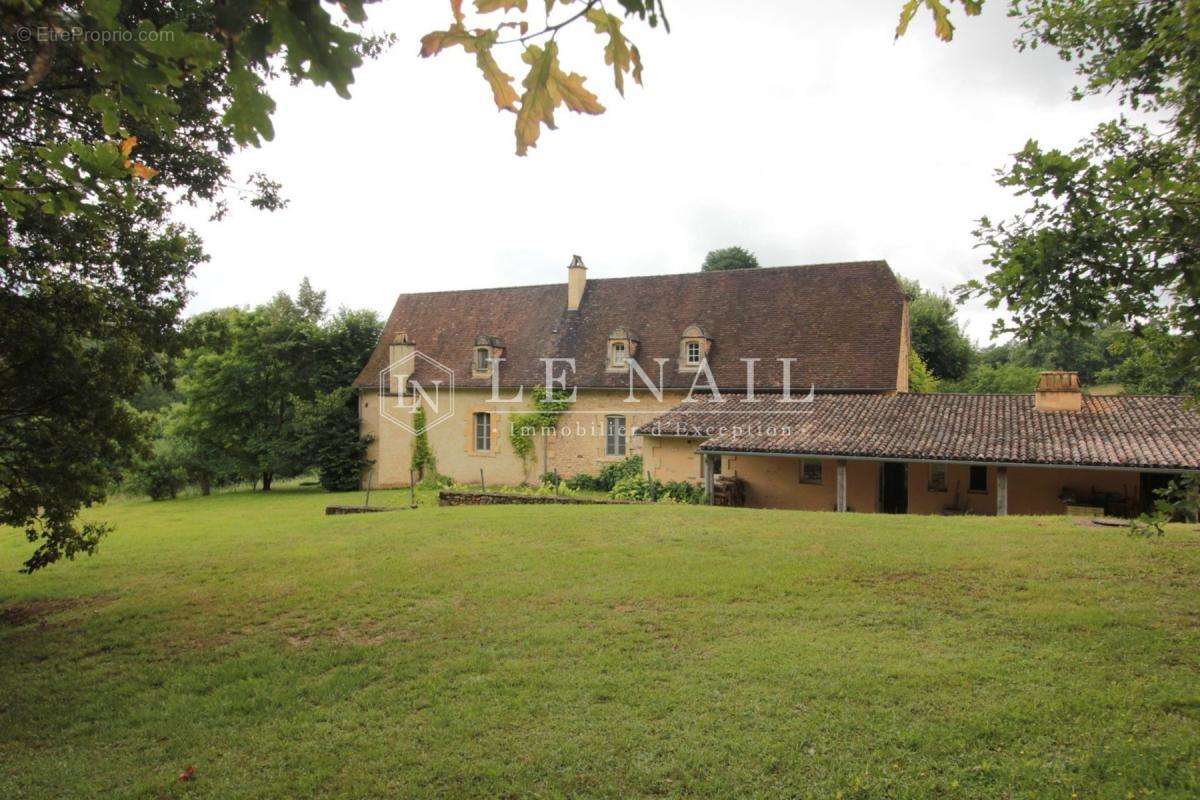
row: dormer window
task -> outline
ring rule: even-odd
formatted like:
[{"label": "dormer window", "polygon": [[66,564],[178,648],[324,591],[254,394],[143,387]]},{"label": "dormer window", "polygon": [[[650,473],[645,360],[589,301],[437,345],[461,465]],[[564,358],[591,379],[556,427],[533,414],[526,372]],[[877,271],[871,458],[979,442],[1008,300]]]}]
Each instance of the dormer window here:
[{"label": "dormer window", "polygon": [[699,370],[704,361],[708,358],[712,345],[712,340],[699,325],[692,324],[684,330],[680,340],[679,360],[678,365],[681,370],[694,372]]},{"label": "dormer window", "polygon": [[503,354],[503,344],[498,337],[487,335],[479,335],[475,341],[471,365],[473,377],[484,378],[491,376],[492,371],[497,359]]},{"label": "dormer window", "polygon": [[638,341],[626,328],[618,328],[611,332],[608,338],[606,369],[611,372],[623,372],[627,370],[629,359],[636,357]]}]

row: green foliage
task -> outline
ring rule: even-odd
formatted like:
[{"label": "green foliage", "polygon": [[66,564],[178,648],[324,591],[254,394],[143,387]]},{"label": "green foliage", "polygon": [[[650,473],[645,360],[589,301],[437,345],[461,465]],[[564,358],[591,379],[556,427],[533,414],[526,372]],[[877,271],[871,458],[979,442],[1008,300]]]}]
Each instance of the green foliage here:
[{"label": "green foliage", "polygon": [[282,293],[255,310],[227,309],[190,322],[186,335],[194,344],[181,365],[182,401],[174,434],[186,440],[201,459],[226,461],[239,476],[261,480],[264,490],[269,489],[275,477],[295,476],[315,465],[326,488],[357,486],[365,445],[360,439],[354,400],[347,387],[372,352],[379,327],[375,314],[343,311],[326,320],[311,285],[307,302],[301,303]]},{"label": "green foliage", "polygon": [[581,473],[567,479],[567,486],[573,489],[591,491],[610,492],[621,479],[629,477],[641,477],[643,470],[643,461],[641,455],[631,455],[622,460],[605,465],[597,476]]},{"label": "green foliage", "polygon": [[538,433],[542,434],[556,427],[559,416],[569,407],[568,394],[561,390],[547,390],[545,386],[533,387],[532,394],[534,411],[510,416],[509,440],[514,452],[526,463],[533,454],[533,434]]},{"label": "green foliage", "polygon": [[610,491],[610,496],[615,499],[644,501],[656,499],[658,490],[662,484],[641,474],[627,475],[617,480]]},{"label": "green foliage", "polygon": [[[1200,336],[1200,265],[1195,244],[1200,238],[1200,162],[1194,157],[1200,144],[1200,69],[1195,42],[1200,41],[1200,17],[1189,2],[1136,3],[1117,0],[1087,2],[1015,0],[1011,8],[1021,27],[1020,48],[1047,46],[1074,63],[1082,82],[1075,95],[1110,94],[1138,113],[1138,124],[1123,116],[1099,126],[1072,150],[1046,149],[1031,139],[1000,176],[999,183],[1027,199],[1026,211],[1005,221],[982,220],[976,235],[988,252],[986,277],[962,287],[962,296],[982,295],[993,308],[1005,307],[1015,328],[1028,336],[1059,328],[1079,330],[1110,323],[1134,330],[1165,319],[1191,343]],[[1189,383],[1195,385],[1200,359],[1187,352],[1177,366],[1190,370]]]},{"label": "green foliage", "polygon": [[939,391],[939,381],[928,368],[919,353],[913,348],[909,349],[909,391],[916,393],[933,393]]},{"label": "green foliage", "polygon": [[426,415],[423,405],[419,405],[413,413],[413,426],[415,433],[412,442],[412,448],[410,468],[416,475],[418,481],[423,481],[427,473],[432,476],[437,476],[436,458],[429,443]]},{"label": "green foliage", "polygon": [[701,271],[718,271],[753,268],[759,267],[759,263],[756,257],[749,251],[739,246],[732,246],[711,251],[706,256],[701,267]]},{"label": "green foliage", "polygon": [[1035,390],[1039,380],[1040,370],[1034,367],[1027,367],[1006,363],[995,366],[984,363],[975,365],[962,381],[942,383],[941,391],[977,394],[1027,394]]},{"label": "green foliage", "polygon": [[371,439],[361,435],[357,407],[358,393],[349,386],[344,386],[328,394],[319,395],[311,401],[301,404],[298,409],[298,428],[304,441],[305,453],[304,462],[317,468],[320,485],[328,491],[352,491],[360,488],[364,472],[370,465],[365,455]]},{"label": "green foliage", "polygon": [[1158,322],[1145,326],[1136,334],[1129,332],[1118,335],[1111,344],[1111,351],[1119,357],[1116,363],[1099,374],[1098,379],[1102,382],[1120,384],[1123,392],[1133,394],[1200,394],[1200,364],[1196,363],[1200,355],[1194,341],[1171,330],[1166,322]]},{"label": "green foliage", "polygon": [[137,459],[126,484],[131,491],[148,496],[151,500],[158,501],[175,498],[179,492],[188,484],[188,478],[182,465],[166,441],[160,443],[147,457]]},{"label": "green foliage", "polygon": [[125,398],[145,397],[147,384],[162,384],[168,374],[162,354],[176,348],[174,323],[186,299],[184,279],[202,259],[197,240],[159,217],[128,218],[120,224],[106,220],[60,220],[40,213],[1,222],[10,246],[0,258],[0,479],[0,525],[20,528],[37,547],[25,566],[28,572],[77,554],[94,552],[107,528],[96,521],[80,527],[73,522],[80,509],[101,502],[146,443],[147,423]]},{"label": "green foliage", "polygon": [[662,491],[658,493],[659,499],[669,499],[676,502],[686,504],[702,504],[706,498],[705,487],[701,484],[688,481],[669,481],[662,484]]},{"label": "green foliage", "polygon": [[957,306],[950,297],[924,290],[916,280],[900,279],[908,298],[911,344],[934,377],[944,380],[956,380],[964,378],[971,365],[974,349],[957,318]]},{"label": "green foliage", "polygon": [[687,504],[701,504],[705,497],[705,491],[702,485],[686,481],[661,482],[644,474],[630,474],[619,478],[612,487],[610,495],[613,499],[645,501],[673,502]]},{"label": "green foliage", "polygon": [[1145,537],[1160,537],[1164,535],[1164,526],[1169,522],[1177,520],[1195,521],[1200,513],[1200,473],[1189,472],[1169,482],[1165,488],[1158,490],[1152,510],[1130,521],[1130,535]]},{"label": "green foliage", "polygon": [[256,310],[242,312],[232,317],[230,347],[223,351],[192,351],[185,361],[182,388],[184,398],[183,427],[208,447],[223,449],[243,476],[261,478],[263,490],[269,490],[274,478],[298,475],[306,467],[297,418],[298,400],[314,397],[312,350],[318,329],[298,315],[271,305]]}]

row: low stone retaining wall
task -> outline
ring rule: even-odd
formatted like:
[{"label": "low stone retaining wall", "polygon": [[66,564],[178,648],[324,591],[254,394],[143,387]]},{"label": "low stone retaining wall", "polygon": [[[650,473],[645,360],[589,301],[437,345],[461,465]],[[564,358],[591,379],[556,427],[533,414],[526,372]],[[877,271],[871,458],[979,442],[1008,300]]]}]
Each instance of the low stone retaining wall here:
[{"label": "low stone retaining wall", "polygon": [[325,515],[337,515],[367,513],[389,512],[403,510],[403,507],[380,507],[358,506],[326,506]]},{"label": "low stone retaining wall", "polygon": [[524,495],[515,493],[442,491],[439,494],[439,505],[444,506],[510,504],[548,504],[571,505],[603,505],[607,504],[620,505],[633,504],[632,501],[595,499],[546,495]]}]

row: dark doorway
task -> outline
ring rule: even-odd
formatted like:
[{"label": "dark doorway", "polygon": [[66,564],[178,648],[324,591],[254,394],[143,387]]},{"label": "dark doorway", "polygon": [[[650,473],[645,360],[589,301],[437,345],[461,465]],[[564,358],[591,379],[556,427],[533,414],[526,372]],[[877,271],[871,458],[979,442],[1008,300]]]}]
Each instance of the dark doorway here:
[{"label": "dark doorway", "polygon": [[1158,492],[1167,488],[1171,481],[1181,477],[1176,473],[1140,473],[1139,504],[1142,512],[1152,512],[1156,499],[1159,499]]},{"label": "dark doorway", "polygon": [[880,474],[880,510],[884,513],[902,514],[907,513],[908,505],[907,476],[907,464],[898,462],[883,462]]}]

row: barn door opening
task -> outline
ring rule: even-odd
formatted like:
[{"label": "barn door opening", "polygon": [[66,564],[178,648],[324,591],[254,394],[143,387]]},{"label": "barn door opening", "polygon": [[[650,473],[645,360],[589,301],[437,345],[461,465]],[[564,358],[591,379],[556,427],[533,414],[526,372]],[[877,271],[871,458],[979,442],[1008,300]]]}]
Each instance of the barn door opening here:
[{"label": "barn door opening", "polygon": [[908,507],[907,470],[908,464],[899,462],[884,462],[880,471],[880,510],[884,513],[902,514],[907,513]]}]

